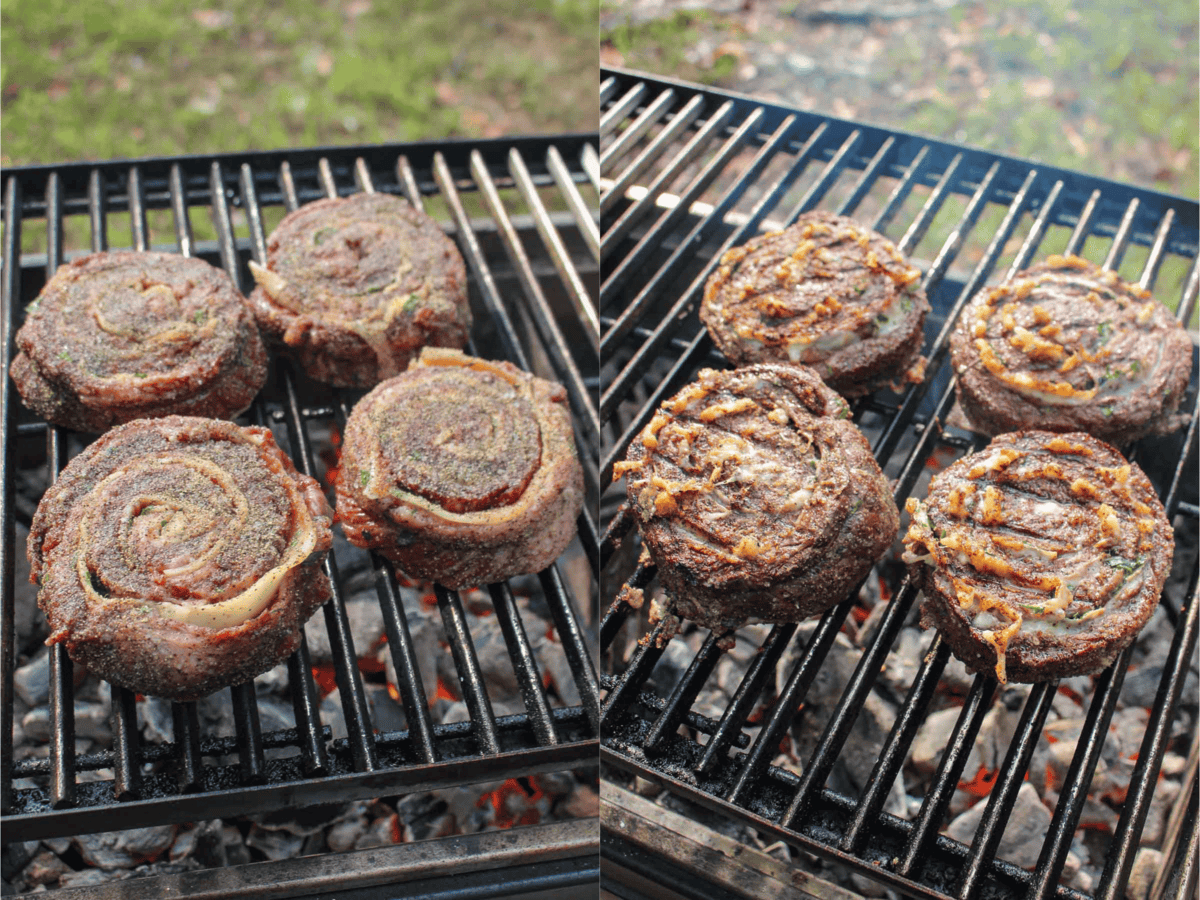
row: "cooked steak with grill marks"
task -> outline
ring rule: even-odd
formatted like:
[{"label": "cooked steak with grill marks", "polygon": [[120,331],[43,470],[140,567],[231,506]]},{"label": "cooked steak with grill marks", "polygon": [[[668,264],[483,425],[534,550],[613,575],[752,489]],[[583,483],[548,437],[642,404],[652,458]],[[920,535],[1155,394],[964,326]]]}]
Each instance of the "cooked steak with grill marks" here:
[{"label": "cooked steak with grill marks", "polygon": [[27,311],[27,319],[15,337],[19,350],[10,372],[26,406],[53,424],[95,433],[134,419],[182,413],[226,418],[247,409],[266,378],[266,354],[248,304],[225,273],[199,259],[164,253],[116,252],[91,254],[59,268]]},{"label": "cooked steak with grill marks", "polygon": [[746,621],[795,622],[821,612],[845,598],[896,538],[899,519],[889,486],[860,431],[850,420],[848,404],[807,367],[759,364],[731,371],[702,370],[697,380],[663,403],[614,472],[627,478],[628,496],[675,613],[712,629],[734,629]]},{"label": "cooked steak with grill marks", "polygon": [[434,581],[453,589],[491,583],[547,568],[563,551],[572,538],[583,501],[582,470],[577,458],[564,387],[525,373],[508,363],[485,361],[451,350],[426,348],[406,372],[379,385],[354,407],[346,426],[337,479],[337,516],[349,541],[358,546],[379,551],[412,577]]},{"label": "cooked steak with grill marks", "polygon": [[28,544],[32,580],[41,585],[38,599],[52,631],[47,643],[64,642],[71,658],[109,681],[143,694],[189,701],[249,679],[281,662],[298,647],[304,623],[330,595],[330,583],[320,566],[331,544],[329,508],[315,480],[297,473],[266,428],[242,428],[221,420],[173,416],[132,422],[108,432],[70,462],[43,497],[33,521]]},{"label": "cooked steak with grill marks", "polygon": [[464,347],[472,320],[468,303],[465,265],[456,247],[431,218],[396,196],[364,193],[312,202],[285,216],[268,241],[266,268],[251,262],[251,271],[259,286],[250,294],[260,328],[273,346],[295,357],[309,377],[342,387],[370,387],[402,371],[421,346]]},{"label": "cooked steak with grill marks", "polygon": [[983,452],[967,456],[933,478],[926,501],[908,500],[912,521],[904,540],[911,576],[924,593],[922,622],[940,629],[956,656],[973,671],[994,671],[999,681],[1032,682],[1097,672],[1107,666],[1134,638],[1152,614],[1172,564],[1173,531],[1147,477],[1112,447],[1085,434],[1029,431],[999,436]]},{"label": "cooked steak with grill marks", "polygon": [[958,376],[959,399],[966,414],[981,432],[992,435],[1024,428],[1064,432],[1083,431],[1120,446],[1150,434],[1164,433],[1184,426],[1186,418],[1175,414],[1187,386],[1192,364],[1192,343],[1183,327],[1145,290],[1078,257],[1052,256],[995,288],[983,290],[967,306],[951,339],[952,361]]},{"label": "cooked steak with grill marks", "polygon": [[860,396],[894,381],[921,382],[926,361],[920,356],[923,322],[930,307],[920,284],[920,271],[909,265],[889,240],[846,217],[818,211],[805,214],[785,230],[763,235],[727,252],[706,285],[699,315],[719,348],[736,366],[759,362],[802,363],[813,367],[826,383],[847,398]]}]

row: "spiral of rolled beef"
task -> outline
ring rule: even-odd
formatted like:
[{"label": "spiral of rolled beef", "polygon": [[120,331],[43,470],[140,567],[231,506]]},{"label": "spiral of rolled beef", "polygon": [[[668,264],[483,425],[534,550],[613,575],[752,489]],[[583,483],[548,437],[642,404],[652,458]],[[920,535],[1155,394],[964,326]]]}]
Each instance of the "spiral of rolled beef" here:
[{"label": "spiral of rolled beef", "polygon": [[663,403],[613,473],[627,478],[627,491],[660,580],[670,596],[674,613],[713,629],[735,628],[749,620],[792,623],[819,613],[845,598],[886,550],[897,535],[900,520],[890,489],[861,432],[850,420],[848,404],[807,367],[761,364],[730,371],[702,370],[697,380]]},{"label": "spiral of rolled beef", "polygon": [[1171,567],[1174,544],[1172,528],[1147,477],[1114,448],[1085,434],[1029,431],[999,436],[984,451],[962,458],[932,479],[926,501],[908,500],[911,523],[904,540],[911,575],[924,594],[922,622],[939,628],[956,656],[973,671],[993,671],[999,681],[1034,682],[1100,671],[1131,643],[1152,614]]},{"label": "spiral of rolled beef", "polygon": [[582,470],[577,458],[564,389],[559,385],[530,375],[507,363],[476,359],[458,351],[426,348],[406,372],[377,386],[354,407],[346,426],[337,484],[337,514],[348,540],[361,547],[378,550],[409,575],[455,589],[494,582],[547,568],[570,543],[583,502]]},{"label": "spiral of rolled beef", "polygon": [[38,601],[52,628],[48,643],[64,642],[72,659],[112,682],[143,694],[187,701],[246,680],[276,665],[298,646],[304,623],[330,595],[330,584],[321,567],[331,543],[329,507],[315,480],[297,473],[267,429],[202,418],[173,416],[128,423],[107,433],[70,462],[43,497],[33,521],[28,546],[33,581],[41,585]]},{"label": "spiral of rolled beef", "polygon": [[260,328],[272,346],[296,358],[306,373],[314,379],[341,387],[370,387],[403,371],[417,351],[424,346],[463,348],[473,321],[468,303],[465,264],[456,247],[431,218],[396,196],[366,193],[312,202],[285,216],[268,241],[266,266],[249,264],[258,286],[250,296]]},{"label": "spiral of rolled beef", "polygon": [[95,253],[58,268],[27,312],[27,318],[15,338],[20,351],[11,365],[11,375],[26,405],[53,424],[95,433],[138,418],[183,414],[231,418],[247,408],[266,379],[266,354],[248,304],[224,272],[196,258],[154,252]]},{"label": "spiral of rolled beef", "polygon": [[1144,288],[1124,282],[1114,273],[1078,257],[1049,256],[1046,261],[1016,275],[1012,280],[976,295],[964,311],[951,340],[952,361],[959,376],[959,399],[967,415],[981,432],[992,435],[1028,428],[1061,432],[1082,431],[1119,446],[1149,435],[1182,428],[1187,419],[1175,414],[1187,386],[1192,366],[1192,343],[1184,328]]},{"label": "spiral of rolled beef", "polygon": [[706,285],[699,315],[719,348],[736,366],[762,362],[804,364],[813,367],[828,385],[847,397],[860,396],[893,381],[921,382],[926,361],[920,356],[924,319],[930,308],[920,282],[920,274],[888,239],[847,217],[814,210],[784,230],[763,235],[727,252]]}]

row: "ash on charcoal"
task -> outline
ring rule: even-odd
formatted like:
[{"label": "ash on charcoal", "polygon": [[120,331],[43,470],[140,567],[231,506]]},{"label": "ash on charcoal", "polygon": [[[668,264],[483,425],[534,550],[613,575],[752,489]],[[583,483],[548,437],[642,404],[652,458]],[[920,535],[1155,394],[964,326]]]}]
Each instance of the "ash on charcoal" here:
[{"label": "ash on charcoal", "polygon": [[[408,613],[407,619],[414,652],[420,672],[422,684],[427,699],[431,700],[437,695],[437,682],[440,665],[440,658],[445,655],[440,645],[442,634],[440,627],[423,610],[415,614]],[[399,683],[390,648],[385,646],[379,649],[378,656],[383,659],[388,683],[395,685]]]},{"label": "ash on charcoal", "polygon": [[[998,856],[1022,867],[1028,868],[1035,865],[1052,818],[1052,812],[1042,802],[1031,784],[1024,783],[1018,791],[1014,806],[998,850]],[[948,836],[970,846],[987,804],[981,801],[955,818],[945,830]]]},{"label": "ash on charcoal", "polygon": [[132,876],[131,872],[123,869],[115,870],[105,870],[92,868],[79,871],[72,871],[64,874],[59,881],[59,887],[65,888],[72,887],[92,887],[116,881],[128,879]]},{"label": "ash on charcoal", "polygon": [[[81,702],[74,702],[75,732],[77,740],[93,741],[107,747],[111,746],[112,740],[108,707],[100,704]],[[26,736],[32,741],[43,742],[49,741],[52,729],[49,706],[39,706],[30,711],[21,719],[21,726]]]},{"label": "ash on charcoal", "polygon": [[[351,597],[344,602],[353,637],[355,652],[360,656],[372,654],[382,641],[385,633],[383,614],[377,598],[373,591],[369,596]],[[305,633],[311,659],[315,664],[333,662],[333,656],[324,615],[315,615],[305,624]]]},{"label": "ash on charcoal", "polygon": [[24,869],[21,875],[25,884],[29,886],[57,884],[62,876],[72,870],[67,864],[51,851],[47,850],[36,855]]},{"label": "ash on charcoal", "polygon": [[43,646],[27,663],[16,670],[13,676],[13,686],[18,696],[31,708],[47,703],[49,696],[50,667],[49,662],[49,647]]},{"label": "ash on charcoal", "polygon": [[241,831],[237,826],[226,824],[221,831],[224,845],[224,852],[229,866],[237,866],[249,863],[252,858]]},{"label": "ash on charcoal", "polygon": [[[25,552],[13,553],[15,569],[14,576],[14,609],[16,648],[19,655],[37,654],[43,646],[45,638],[49,636],[49,628],[44,614],[37,604],[37,587],[30,582],[30,566]],[[28,529],[17,521],[15,547],[26,548],[29,536]]]},{"label": "ash on charcoal", "polygon": [[1125,900],[1144,900],[1149,897],[1151,888],[1158,871],[1162,868],[1164,861],[1163,854],[1157,850],[1144,847],[1138,850],[1131,869],[1125,892]]},{"label": "ash on charcoal", "polygon": [[248,847],[258,850],[269,860],[281,860],[299,856],[305,842],[305,836],[295,834],[282,830],[267,830],[255,823],[246,838],[245,842]]},{"label": "ash on charcoal", "polygon": [[[455,824],[446,802],[441,796],[441,791],[407,795],[399,800],[397,806],[397,813],[403,841],[409,842],[434,838],[452,833]],[[359,822],[351,823],[358,826],[358,832],[351,837],[348,832],[346,839],[350,848],[366,826],[365,814]],[[333,836],[331,831],[330,839],[331,849],[333,845]]]},{"label": "ash on charcoal", "polygon": [[173,862],[178,862],[186,858],[194,859],[202,868],[224,867],[227,863],[222,820],[214,819],[180,827],[180,831],[170,849],[168,859]]},{"label": "ash on charcoal", "polygon": [[72,844],[88,864],[105,869],[126,869],[156,858],[170,847],[174,840],[176,828],[173,824],[143,828],[76,836],[71,839]]}]

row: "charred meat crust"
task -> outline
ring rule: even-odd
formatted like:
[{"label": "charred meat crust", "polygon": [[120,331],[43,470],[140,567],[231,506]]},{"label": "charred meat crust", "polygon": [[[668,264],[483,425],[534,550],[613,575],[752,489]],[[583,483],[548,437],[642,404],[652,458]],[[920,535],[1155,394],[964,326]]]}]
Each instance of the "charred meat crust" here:
[{"label": "charred meat crust", "polygon": [[1148,478],[1114,448],[1086,434],[1029,431],[999,436],[985,450],[959,460],[932,480],[926,501],[909,500],[912,522],[905,538],[907,563],[915,584],[923,591],[922,623],[940,629],[956,656],[973,671],[994,671],[1000,681],[1033,682],[1098,672],[1131,643],[1152,614],[1171,567],[1174,543],[1172,529]]},{"label": "charred meat crust", "polygon": [[925,361],[920,355],[924,319],[930,307],[920,284],[920,271],[909,265],[889,240],[846,217],[818,211],[807,213],[785,230],[763,235],[727,252],[706,285],[699,314],[717,346],[734,365],[768,362],[810,365],[833,388],[846,397],[858,397],[895,380],[921,382]]},{"label": "charred meat crust", "polygon": [[99,432],[134,419],[180,414],[230,418],[246,409],[267,378],[266,353],[247,303],[224,272],[198,259],[153,252],[91,253],[59,268],[39,294],[15,340],[20,351],[9,370],[26,406],[52,423],[83,431]]},{"label": "charred meat crust", "polygon": [[627,478],[628,497],[675,613],[712,629],[736,628],[747,620],[795,623],[841,602],[891,544],[897,534],[899,519],[892,495],[863,435],[851,421],[847,403],[807,367],[760,364],[731,371],[701,370],[697,380],[663,403],[615,471]]},{"label": "charred meat crust", "polygon": [[71,658],[107,680],[139,693],[189,701],[247,680],[281,662],[298,646],[304,623],[330,595],[330,584],[321,566],[331,544],[330,511],[316,481],[298,473],[265,428],[244,428],[214,419],[172,416],[131,422],[110,431],[73,459],[43,497],[32,523],[28,545],[32,580],[41,585],[38,600],[52,628],[48,643],[64,642]]},{"label": "charred meat crust", "polygon": [[1186,423],[1176,412],[1188,384],[1192,362],[1192,340],[1164,306],[1151,298],[1149,292],[1079,257],[1052,256],[1005,283],[978,293],[965,309],[951,338],[952,361],[958,376],[958,395],[964,411],[978,430],[993,435],[1025,428],[1062,432],[1083,431],[1120,447],[1148,435],[1174,431]]},{"label": "charred meat crust", "polygon": [[347,422],[337,481],[337,514],[348,540],[358,546],[379,551],[412,577],[434,581],[453,589],[498,582],[513,576],[540,571],[551,564],[571,541],[583,500],[582,472],[576,453],[564,388],[528,374],[508,363],[479,360],[458,351],[426,348],[406,372],[379,385],[356,405]]},{"label": "charred meat crust", "polygon": [[465,264],[456,247],[431,218],[396,196],[364,193],[312,202],[287,215],[269,238],[266,267],[250,266],[258,285],[249,297],[259,324],[270,345],[296,358],[311,378],[341,387],[370,387],[404,370],[415,353],[423,346],[463,348],[473,321],[468,303]]}]

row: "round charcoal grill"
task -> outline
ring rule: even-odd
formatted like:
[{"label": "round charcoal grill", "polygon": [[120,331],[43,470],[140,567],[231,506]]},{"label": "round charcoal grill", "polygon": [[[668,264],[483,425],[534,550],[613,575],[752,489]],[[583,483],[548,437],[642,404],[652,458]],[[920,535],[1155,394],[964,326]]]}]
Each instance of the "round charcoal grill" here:
[{"label": "round charcoal grill", "polygon": [[[128,221],[134,249],[167,249],[221,265],[244,292],[252,286],[247,261],[264,262],[268,222],[311,200],[362,191],[399,193],[432,215],[456,241],[468,264],[474,326],[467,352],[512,363],[565,385],[587,481],[588,501],[577,525],[583,577],[568,578],[557,563],[525,583],[548,612],[578,703],[568,706],[547,689],[509,583],[487,586],[525,709],[516,715],[495,715],[459,594],[435,587],[437,611],[470,720],[435,725],[421,674],[437,661],[418,656],[394,571],[382,558],[371,559],[405,727],[388,731],[373,720],[347,614],[336,551],[327,564],[335,595],[322,610],[343,710],[338,723],[323,719],[307,643],[287,662],[295,727],[263,731],[253,682],[231,688],[237,736],[204,734],[195,703],[172,704],[173,740],[158,742],[141,739],[142,700],[125,689],[112,689],[112,748],[75,756],[73,666],[60,644],[49,655],[51,737],[48,758],[13,760],[14,574],[17,554],[15,472],[42,453],[52,481],[84,439],[32,419],[5,377],[1,565],[3,576],[3,656],[2,791],[5,837],[22,841],[221,817],[268,813],[595,766],[600,706],[588,624],[596,594],[599,425],[595,404],[597,230],[591,197],[599,187],[595,134],[548,138],[332,148],[19,168],[3,171],[3,367],[7,370],[24,307],[65,259],[108,248],[111,223]],[[515,828],[501,840],[489,834],[452,838],[453,846],[405,845],[237,874],[197,873],[148,880],[145,896],[206,893],[235,895],[252,883],[276,895],[358,887],[415,878],[428,879],[428,892],[552,889],[596,884],[594,822],[567,822]],[[358,394],[313,385],[284,361],[274,360],[268,385],[243,420],[273,426],[301,472],[320,477],[320,441],[339,431]],[[64,217],[87,216],[90,246],[64,250]],[[21,254],[23,228],[46,231],[46,254]],[[209,217],[216,240],[196,241],[192,217]],[[147,226],[170,215],[171,227],[153,236]],[[97,780],[79,779],[84,771],[113,773]]]},{"label": "round charcoal grill", "polygon": [[[640,558],[622,482],[602,494],[602,581],[613,604],[601,622],[602,683],[603,870],[608,887],[619,896],[830,896],[844,892],[727,837],[729,827],[744,826],[907,896],[930,898],[1123,898],[1196,648],[1197,382],[1194,358],[1191,384],[1181,410],[1191,419],[1185,431],[1125,448],[1149,474],[1175,524],[1182,581],[1162,599],[1174,636],[1158,650],[1163,669],[1129,784],[1100,874],[1090,894],[1065,886],[1063,873],[1131,657],[1131,648],[1094,681],[1080,737],[1034,867],[1020,868],[997,853],[1057,689],[1056,682],[1034,686],[1025,699],[969,845],[940,834],[949,807],[982,720],[998,701],[994,677],[975,675],[927,790],[907,817],[884,812],[885,802],[928,715],[951,655],[941,639],[924,633],[922,660],[860,794],[852,797],[828,781],[880,672],[894,660],[896,636],[915,613],[916,592],[898,572],[880,577],[895,593],[871,615],[871,634],[823,729],[796,767],[772,764],[859,598],[842,598],[801,638],[795,625],[775,625],[759,644],[722,713],[705,715],[692,707],[726,654],[712,634],[694,649],[663,660],[672,636],[626,602],[654,585],[654,565]],[[695,315],[705,281],[725,251],[817,207],[855,217],[889,237],[920,267],[933,310],[925,325],[926,380],[900,393],[878,392],[852,408],[903,509],[928,461],[958,457],[987,441],[950,423],[955,396],[946,345],[957,315],[974,292],[1052,253],[1079,253],[1154,291],[1196,335],[1198,203],[1047,166],[630,71],[602,72],[601,420],[605,430],[601,469],[603,483],[658,405],[707,366],[727,366]],[[1164,864],[1151,896],[1192,897],[1196,888],[1195,749],[1163,845]],[[634,784],[664,788],[672,803],[651,803],[631,789]],[[778,696],[750,722],[757,698],[774,683]]]}]

